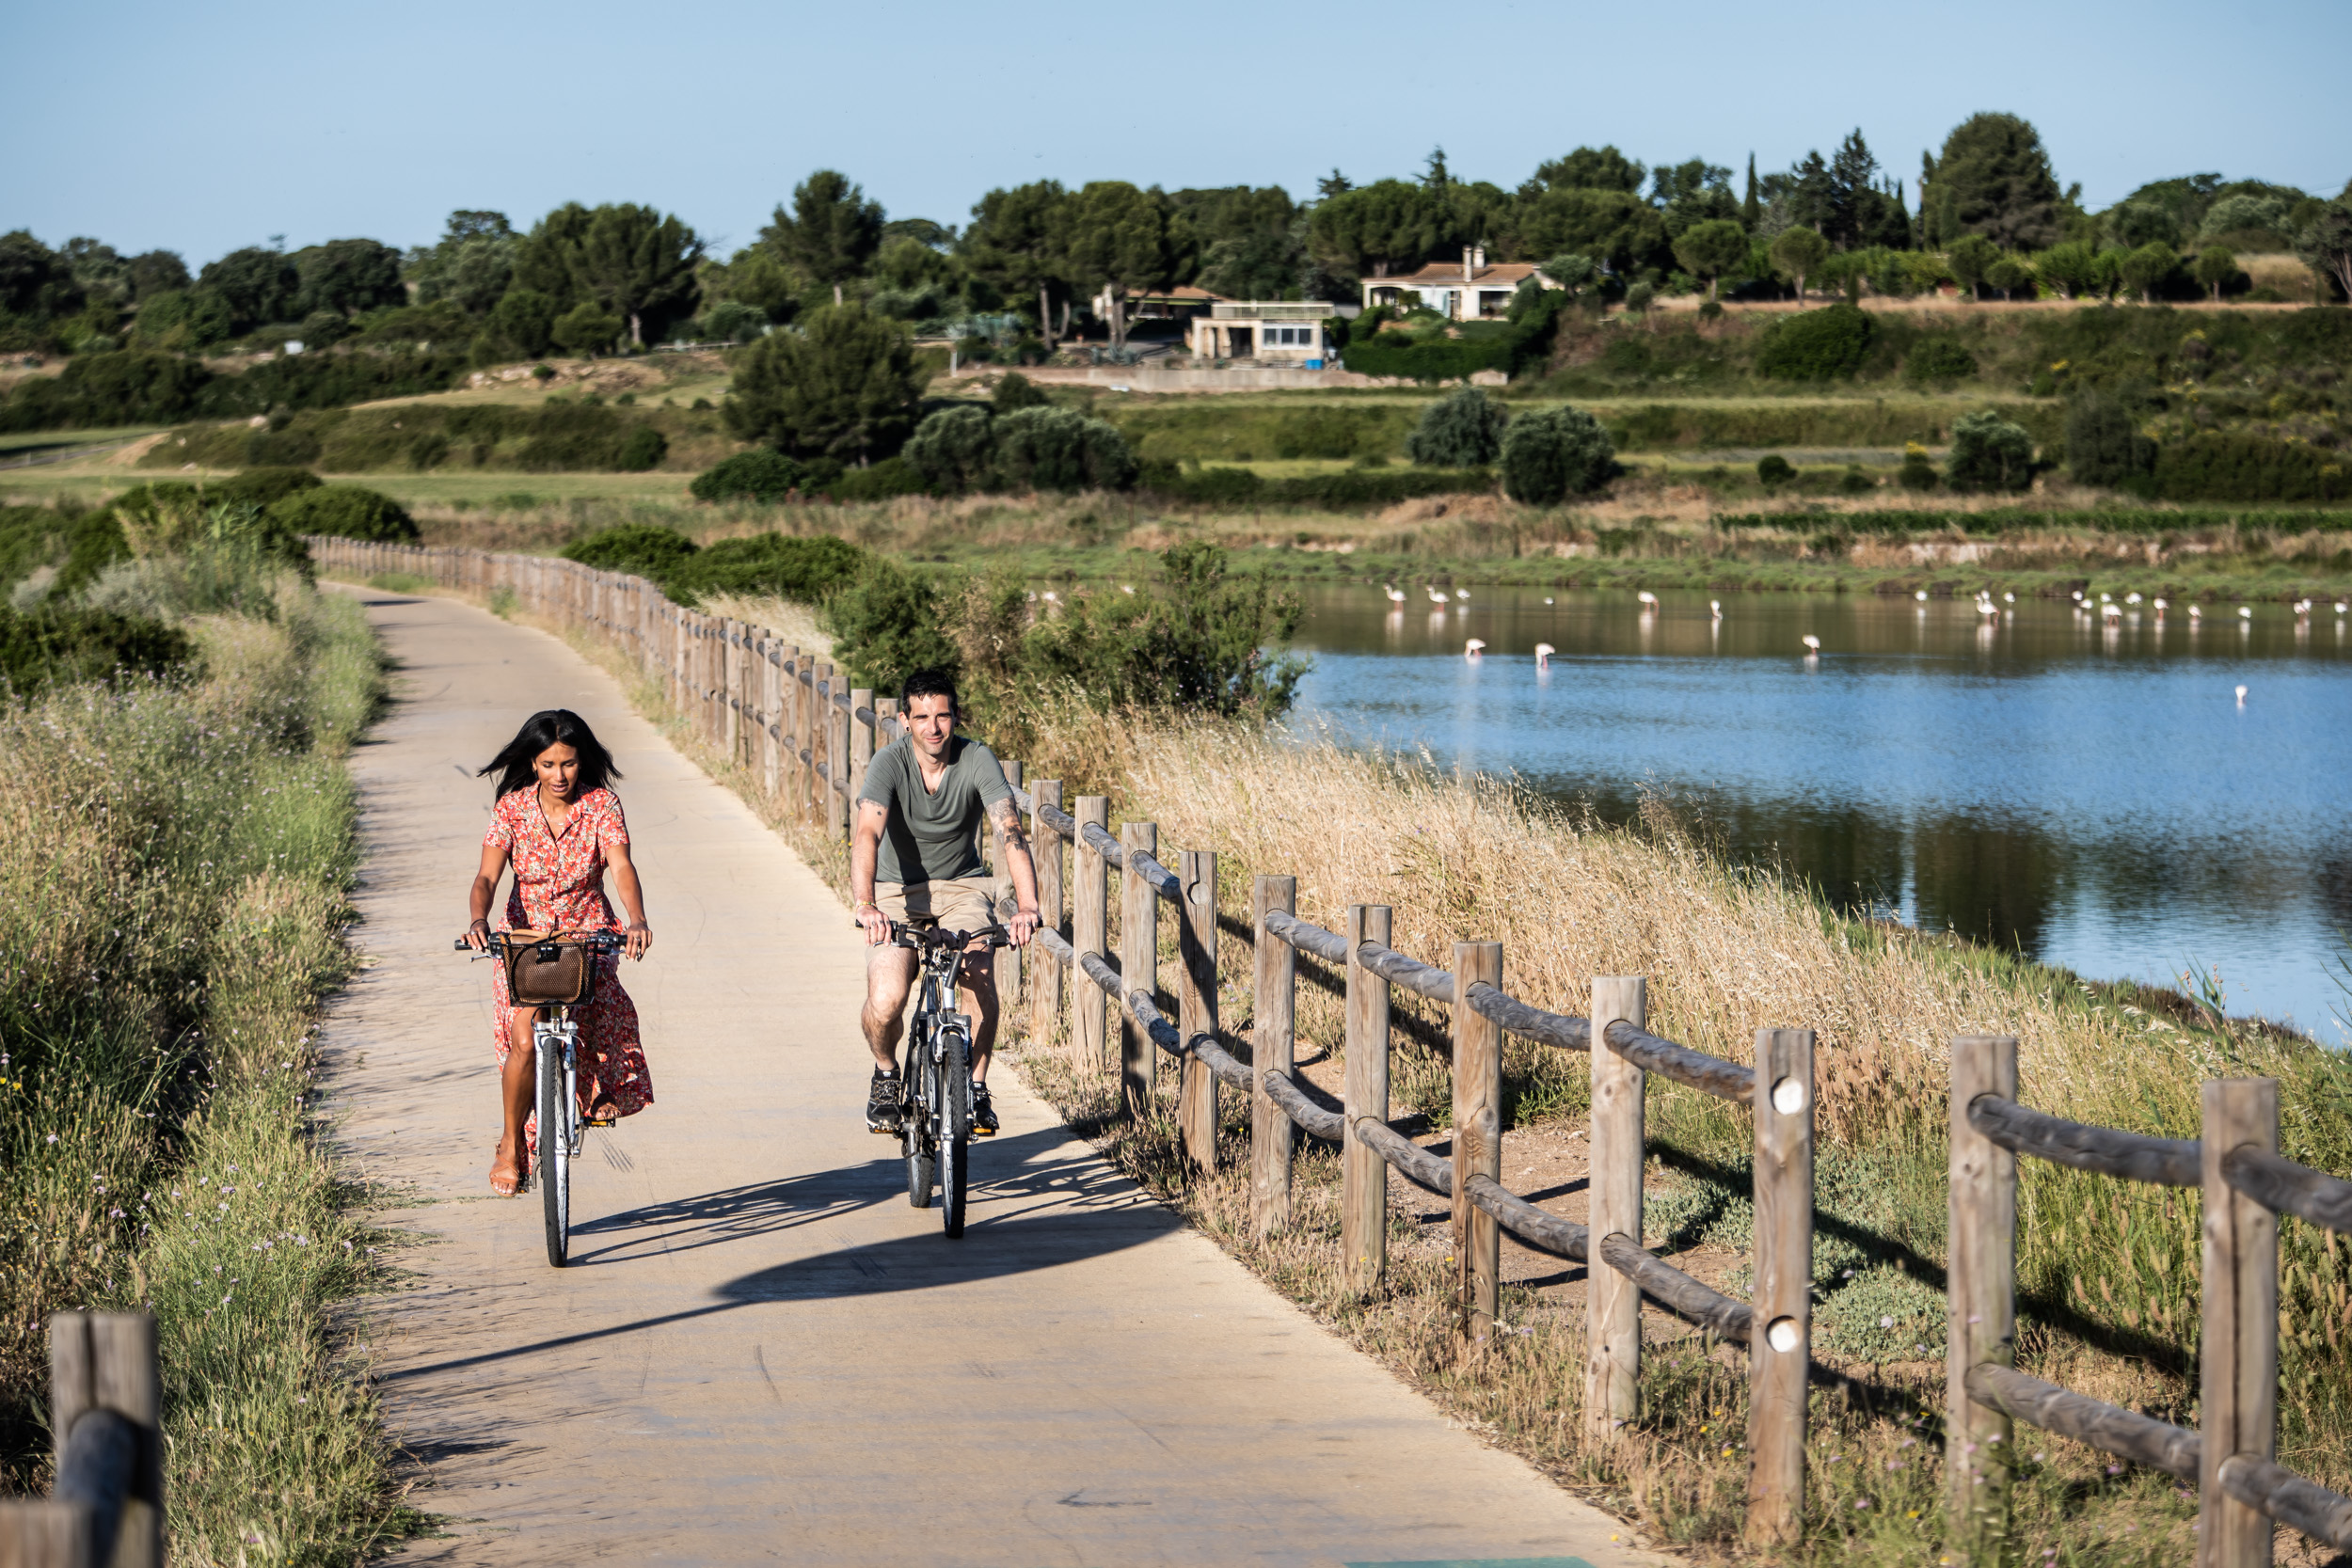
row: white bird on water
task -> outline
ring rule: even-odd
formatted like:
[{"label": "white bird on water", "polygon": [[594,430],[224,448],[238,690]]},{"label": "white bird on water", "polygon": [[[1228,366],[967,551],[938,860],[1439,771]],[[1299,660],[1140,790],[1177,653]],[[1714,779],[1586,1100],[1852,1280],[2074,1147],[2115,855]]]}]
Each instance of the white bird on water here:
[{"label": "white bird on water", "polygon": [[1433,585],[1426,588],[1427,597],[1433,604],[1443,607],[1452,603],[1446,595]]},{"label": "white bird on water", "polygon": [[2142,603],[2142,595],[2137,592],[2126,594],[2125,603],[2129,605],[2137,605]]},{"label": "white bird on water", "polygon": [[1539,669],[1548,669],[1549,657],[1555,650],[1553,646],[1547,642],[1539,642],[1534,645],[1535,661]]},{"label": "white bird on water", "polygon": [[[1546,606],[1554,605],[1554,598],[1548,596],[1543,601]],[[2341,614],[2343,607],[2339,607],[2339,611]]]},{"label": "white bird on water", "polygon": [[1407,594],[1391,584],[1384,586],[1385,594],[1393,603],[1402,604],[1406,601]]},{"label": "white bird on water", "polygon": [[2236,705],[2241,708],[2245,705],[2248,689],[2247,686],[2240,684],[2235,689]]},{"label": "white bird on water", "polygon": [[2104,618],[2109,621],[2120,621],[2122,617],[2123,612],[2122,608],[2110,602],[2103,605],[2102,610]]},{"label": "white bird on water", "polygon": [[1637,600],[1644,606],[1655,609],[1659,602],[1655,594],[1648,591],[1640,591],[1637,594]]},{"label": "white bird on water", "polygon": [[1924,590],[1918,590],[1915,592],[1915,599],[1921,603],[1926,602],[1929,597],[1928,593]]},{"label": "white bird on water", "polygon": [[1723,610],[1719,600],[1710,600],[1711,619],[1718,620],[1723,619]]},{"label": "white bird on water", "polygon": [[2201,619],[2201,608],[2192,603],[2188,608],[2188,614],[2192,620]]},{"label": "white bird on water", "polygon": [[2244,621],[2250,621],[2252,613],[2250,607],[2240,607],[2238,610],[2239,618]]},{"label": "white bird on water", "polygon": [[2352,610],[2352,603],[2339,601],[2334,605],[2334,612],[2340,617],[2346,615],[2348,610]]},{"label": "white bird on water", "polygon": [[1470,596],[1467,590],[1456,590],[1455,594],[1456,598],[1462,601],[1468,601]]},{"label": "white bird on water", "polygon": [[2164,611],[2169,608],[2167,599],[2158,597],[2152,601],[2153,609],[2160,613]]},{"label": "white bird on water", "polygon": [[1807,634],[1801,639],[1803,644],[1807,650],[1809,656],[1818,654],[1821,645],[1820,641],[1817,635]]},{"label": "white bird on water", "polygon": [[2015,603],[2015,595],[2013,592],[2006,592],[2003,596],[2004,602],[2011,604]]},{"label": "white bird on water", "polygon": [[1486,645],[1484,640],[1472,638],[1466,642],[1465,655],[1466,658],[1475,661],[1481,657]]}]

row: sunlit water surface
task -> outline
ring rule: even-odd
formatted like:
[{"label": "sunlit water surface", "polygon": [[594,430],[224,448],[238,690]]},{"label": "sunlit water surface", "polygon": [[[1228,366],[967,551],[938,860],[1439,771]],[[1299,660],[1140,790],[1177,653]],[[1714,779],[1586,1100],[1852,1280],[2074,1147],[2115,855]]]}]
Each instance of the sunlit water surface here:
[{"label": "sunlit water surface", "polygon": [[[1926,602],[1865,595],[1729,595],[1717,620],[1705,594],[1667,594],[1649,611],[1629,595],[1485,588],[1441,610],[1413,582],[1401,608],[1376,588],[1312,589],[1298,646],[1314,657],[1297,719],[1328,724],[1347,743],[1427,750],[1440,764],[1518,774],[1534,786],[1624,821],[1652,790],[1705,821],[1740,859],[1786,866],[1848,907],[1990,938],[2092,977],[2175,982],[2195,965],[2218,976],[2231,1012],[2260,1012],[2343,1043],[2352,1001],[2339,983],[2352,921],[2352,626],[2325,602],[2299,619],[2281,605],[2205,607],[2201,620],[2139,605],[2113,622],[2049,601],[2020,601],[1987,618],[1967,598]],[[1534,662],[1539,641],[1554,646],[1548,671]]]}]

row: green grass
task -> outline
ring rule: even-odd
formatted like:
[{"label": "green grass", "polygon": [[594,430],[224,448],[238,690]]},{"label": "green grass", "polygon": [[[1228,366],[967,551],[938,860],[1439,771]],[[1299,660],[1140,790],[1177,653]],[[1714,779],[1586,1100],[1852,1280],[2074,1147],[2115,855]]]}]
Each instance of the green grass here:
[{"label": "green grass", "polygon": [[[160,1324],[171,1532],[176,1561],[347,1563],[413,1529],[372,1393],[347,1343],[349,1302],[387,1280],[356,1192],[316,1144],[312,1022],[319,998],[349,970],[347,890],[356,866],[356,802],[342,757],[373,713],[382,680],[373,643],[356,602],[322,597],[291,577],[244,582],[156,559],[116,568],[93,593],[110,607],[182,620],[200,640],[203,671],[195,679],[74,688],[0,712],[0,1167],[12,1199],[0,1212],[0,1460],[10,1490],[45,1486],[43,1314],[57,1307],[152,1308]],[[220,614],[231,596],[264,613]]]},{"label": "green grass", "polygon": [[103,443],[128,441],[147,436],[167,427],[151,425],[74,430],[0,433],[0,461]]}]

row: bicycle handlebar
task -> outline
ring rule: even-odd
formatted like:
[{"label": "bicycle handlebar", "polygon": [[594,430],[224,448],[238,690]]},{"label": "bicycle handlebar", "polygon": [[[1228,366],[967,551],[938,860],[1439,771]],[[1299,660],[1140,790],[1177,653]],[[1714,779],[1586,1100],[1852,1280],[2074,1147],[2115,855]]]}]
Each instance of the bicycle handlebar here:
[{"label": "bicycle handlebar", "polygon": [[[625,944],[625,938],[619,933],[598,931],[580,936],[550,935],[532,942],[519,942],[512,931],[491,931],[485,934],[485,948],[476,956],[485,956],[502,947],[550,945],[563,942],[587,946],[601,955],[620,951]],[[471,943],[466,937],[459,937],[453,943],[453,950],[463,952],[471,950]]]},{"label": "bicycle handlebar", "polygon": [[1013,939],[1008,927],[995,923],[973,931],[951,931],[936,927],[927,928],[891,920],[888,924],[890,944],[915,950],[960,950],[967,948],[975,940],[985,938],[987,949],[996,949],[1013,945]]}]

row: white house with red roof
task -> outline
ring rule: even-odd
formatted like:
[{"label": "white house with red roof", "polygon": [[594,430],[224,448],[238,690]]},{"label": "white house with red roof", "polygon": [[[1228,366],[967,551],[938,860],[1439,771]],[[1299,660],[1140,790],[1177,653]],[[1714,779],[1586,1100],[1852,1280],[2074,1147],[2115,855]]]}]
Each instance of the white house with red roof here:
[{"label": "white house with red roof", "polygon": [[1413,274],[1365,277],[1362,282],[1364,307],[1381,306],[1423,307],[1455,322],[1506,317],[1511,296],[1530,277],[1548,290],[1563,287],[1532,262],[1488,263],[1483,245],[1464,246],[1460,261],[1428,262]]}]

